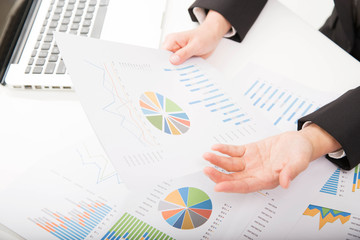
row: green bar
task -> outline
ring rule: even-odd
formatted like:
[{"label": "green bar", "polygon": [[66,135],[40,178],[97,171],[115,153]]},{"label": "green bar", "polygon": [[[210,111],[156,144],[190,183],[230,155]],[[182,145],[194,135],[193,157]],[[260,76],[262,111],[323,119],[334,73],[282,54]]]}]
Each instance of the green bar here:
[{"label": "green bar", "polygon": [[144,228],[140,233],[139,236],[142,237],[149,228],[150,227],[147,223]]},{"label": "green bar", "polygon": [[116,234],[115,237],[116,235],[116,237],[120,235],[121,236],[123,236],[131,225],[136,221],[136,218],[132,216],[131,217],[121,228]]},{"label": "green bar", "polygon": [[140,222],[142,222],[138,219],[136,219],[135,223],[128,229],[129,235],[129,239],[132,239],[130,237],[132,236],[135,230],[133,229],[136,229],[138,227],[139,223]]},{"label": "green bar", "polygon": [[155,228],[151,227],[151,229],[149,231],[149,239],[153,239],[152,238],[153,233],[157,230]]},{"label": "green bar", "polygon": [[[124,222],[125,222],[130,218],[132,217],[127,213],[125,213],[120,219],[118,222],[119,223],[116,227],[114,231],[115,232],[117,232],[120,227],[123,226]],[[120,223],[121,218],[123,221]],[[115,228],[115,225],[114,226]]]},{"label": "green bar", "polygon": [[163,240],[166,236],[166,234],[164,233],[160,233],[162,234],[159,239],[159,240]]},{"label": "green bar", "polygon": [[159,236],[160,231],[158,230],[157,229],[154,235],[154,238],[152,239],[157,239],[158,234]]},{"label": "green bar", "polygon": [[122,223],[117,229],[116,234],[115,232],[114,236],[119,236],[125,227],[126,228],[130,223],[130,222],[134,220],[134,217],[129,214],[129,217],[124,221]]},{"label": "green bar", "polygon": [[167,240],[172,240],[174,239],[159,230],[155,228],[135,217],[126,212],[121,217],[111,228],[108,232],[114,232],[116,233],[112,236],[115,238],[120,237],[118,236],[123,237],[128,231],[128,239],[140,239],[147,231],[148,235],[146,236],[150,238],[148,239]]},{"label": "green bar", "polygon": [[126,215],[128,213],[125,213],[113,226],[109,231],[110,232],[112,232],[115,228],[121,221]]},{"label": "green bar", "polygon": [[135,230],[136,232],[134,234],[134,239],[138,239],[139,232],[147,225],[146,223],[142,222],[142,225],[140,222],[141,225]]}]

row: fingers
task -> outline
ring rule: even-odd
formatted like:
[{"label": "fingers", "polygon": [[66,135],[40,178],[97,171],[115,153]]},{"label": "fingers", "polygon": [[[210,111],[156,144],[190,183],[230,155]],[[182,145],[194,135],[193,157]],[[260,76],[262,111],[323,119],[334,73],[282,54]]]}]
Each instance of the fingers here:
[{"label": "fingers", "polygon": [[216,144],[212,146],[212,150],[217,151],[224,154],[235,157],[242,157],[244,154],[246,149],[245,146],[228,145],[224,144]]},{"label": "fingers", "polygon": [[264,181],[258,178],[248,174],[247,172],[239,172],[235,173],[227,174],[220,172],[215,169],[210,167],[205,167],[204,172],[213,182],[217,183],[215,187],[215,191],[219,192],[248,193],[266,189],[274,188],[278,185],[278,181]]},{"label": "fingers", "polygon": [[220,156],[213,153],[205,153],[203,156],[205,160],[209,161],[209,162],[226,170],[227,171],[232,172],[236,172],[241,171],[245,169],[245,163],[243,159],[238,157],[230,157]]},{"label": "fingers", "polygon": [[195,55],[196,53],[194,48],[194,44],[191,44],[191,36],[187,33],[189,32],[181,32],[183,33],[179,33],[171,34],[167,36],[165,41],[162,46],[162,48],[163,48],[170,51],[174,53],[170,57],[170,61],[173,65],[177,65],[181,64],[191,57]]},{"label": "fingers", "polygon": [[290,183],[291,180],[293,179],[292,174],[292,170],[289,165],[286,165],[281,171],[279,175],[279,183],[282,188],[287,189],[289,187]]},{"label": "fingers", "polygon": [[206,54],[198,51],[204,44],[199,38],[199,31],[195,29],[195,30],[188,31],[171,34],[167,36],[165,41],[162,46],[165,49],[173,52],[174,54],[170,56],[170,62],[174,65],[178,65],[184,63],[185,61],[193,56],[200,56]]},{"label": "fingers", "polygon": [[168,35],[162,45],[162,48],[169,51],[174,52],[175,52],[181,48],[182,47],[178,42],[176,39],[177,39],[176,34],[171,34],[169,35]]},{"label": "fingers", "polygon": [[257,191],[268,188],[268,187],[263,184],[262,182],[255,178],[242,178],[244,179],[233,181],[226,181],[218,183],[215,187],[215,191],[220,192],[245,193],[248,193]]},{"label": "fingers", "polygon": [[170,62],[175,65],[177,65],[181,64],[191,57],[195,55],[196,55],[196,48],[194,45],[194,44],[189,43],[175,52],[170,58]]},{"label": "fingers", "polygon": [[206,176],[207,175],[210,179],[216,183],[219,183],[225,181],[229,181],[234,180],[234,176],[231,174],[227,174],[220,172],[215,169],[211,167],[207,167],[203,169]]}]

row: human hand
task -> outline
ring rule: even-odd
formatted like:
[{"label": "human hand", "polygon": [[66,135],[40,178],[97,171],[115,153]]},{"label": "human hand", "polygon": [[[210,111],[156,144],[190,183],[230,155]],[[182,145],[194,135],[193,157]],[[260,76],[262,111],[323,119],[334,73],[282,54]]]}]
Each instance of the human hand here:
[{"label": "human hand", "polygon": [[162,46],[165,49],[170,51],[174,53],[170,58],[170,62],[175,65],[178,65],[184,62],[188,59],[193,56],[198,56],[206,58],[212,54],[221,39],[224,35],[230,28],[230,24],[223,16],[218,13],[214,11],[210,11],[207,16],[205,20],[198,28],[184,32],[174,33],[167,36]]},{"label": "human hand", "polygon": [[330,135],[315,124],[311,125],[298,132],[287,132],[256,142],[240,146],[235,146],[219,144],[213,146],[212,150],[228,155],[229,156],[220,156],[213,153],[205,153],[204,158],[211,163],[222,168],[232,173],[226,174],[218,171],[210,167],[205,168],[203,172],[213,180],[216,184],[215,191],[224,192],[232,192],[245,193],[274,188],[280,184],[283,188],[288,188],[290,181],[294,179],[297,175],[306,169],[310,162],[325,154],[341,148],[340,144]]}]

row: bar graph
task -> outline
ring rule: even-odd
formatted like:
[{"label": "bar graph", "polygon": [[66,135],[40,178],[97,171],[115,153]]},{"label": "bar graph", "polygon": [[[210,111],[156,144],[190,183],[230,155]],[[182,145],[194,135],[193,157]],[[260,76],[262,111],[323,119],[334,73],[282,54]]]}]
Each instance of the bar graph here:
[{"label": "bar graph", "polygon": [[321,188],[320,192],[329,194],[333,195],[337,195],[338,189],[339,180],[340,174],[340,168],[337,168],[335,171],[327,181],[323,187]]},{"label": "bar graph", "polygon": [[41,211],[47,216],[35,218],[29,218],[29,220],[38,226],[59,239],[82,239],[86,238],[95,227],[102,222],[102,221],[112,209],[109,205],[100,201],[96,201],[89,199],[76,203],[69,199],[65,199],[71,204],[74,205],[74,209],[69,212],[65,215],[57,211],[52,211],[46,208]]},{"label": "bar graph", "polygon": [[293,130],[297,128],[298,119],[315,111],[327,103],[336,98],[337,94],[315,90],[302,84],[287,78],[277,73],[272,72],[254,64],[248,64],[230,81],[233,93],[238,93],[239,100],[248,102],[255,110],[262,114],[271,121],[271,123],[282,131]]},{"label": "bar graph", "polygon": [[128,213],[124,213],[122,216],[100,240],[116,240],[120,239],[143,240],[156,239],[163,240],[169,240],[173,239],[173,238],[144,222]]},{"label": "bar graph", "polygon": [[354,175],[353,179],[352,192],[355,192],[357,188],[359,191],[360,187],[360,180],[359,165],[357,165],[354,170]]},{"label": "bar graph", "polygon": [[189,92],[194,94],[194,100],[189,101],[189,105],[201,105],[210,112],[215,114],[219,114],[222,118],[222,122],[228,124],[232,124],[236,126],[244,124],[251,121],[250,116],[240,108],[236,101],[233,100],[224,90],[219,87],[217,83],[205,74],[198,66],[194,65],[189,65],[187,66],[169,69],[164,69],[164,71],[169,72],[176,72],[178,75],[180,83],[183,83],[183,85]]},{"label": "bar graph", "polygon": [[321,193],[328,194],[338,197],[343,197],[352,199],[355,197],[360,197],[359,192],[360,194],[360,165],[356,165],[353,169],[348,171],[338,168],[333,171],[325,183],[320,190]]},{"label": "bar graph", "polygon": [[318,109],[320,106],[312,101],[303,96],[285,88],[280,86],[276,86],[271,83],[261,79],[258,79],[246,88],[243,95],[249,100],[253,106],[262,111],[269,114],[273,114],[272,121],[274,126],[285,125],[292,125],[296,126],[298,119],[307,114],[313,111]]}]

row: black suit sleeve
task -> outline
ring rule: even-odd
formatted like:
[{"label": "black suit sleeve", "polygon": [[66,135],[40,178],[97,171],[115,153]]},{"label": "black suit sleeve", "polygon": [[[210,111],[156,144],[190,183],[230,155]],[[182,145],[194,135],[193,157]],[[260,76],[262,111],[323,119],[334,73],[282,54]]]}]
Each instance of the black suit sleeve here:
[{"label": "black suit sleeve", "polygon": [[192,21],[197,21],[197,20],[192,10],[196,7],[203,8],[207,13],[209,10],[213,10],[219,13],[228,20],[235,29],[237,33],[231,39],[236,41],[241,42],[255,21],[265,5],[268,0],[196,0],[189,9],[189,11]]},{"label": "black suit sleeve", "polygon": [[328,156],[326,157],[334,163],[344,169],[348,170],[356,166],[360,161],[360,91],[360,87],[350,90],[334,101],[326,105],[314,112],[300,119],[298,123],[298,129],[301,129],[303,124],[307,121],[310,121],[316,124],[322,128],[335,138],[341,145],[346,154],[346,157],[339,159],[334,159]]}]

